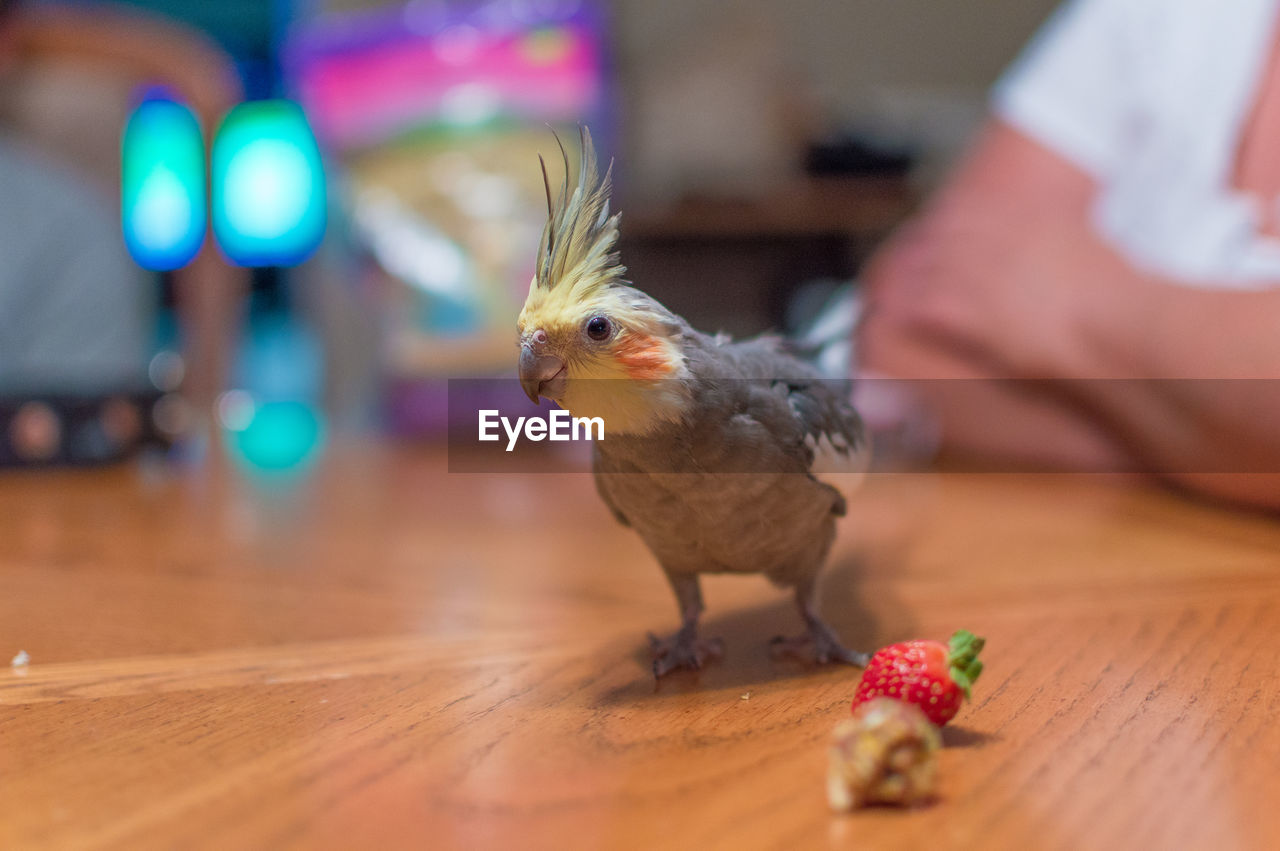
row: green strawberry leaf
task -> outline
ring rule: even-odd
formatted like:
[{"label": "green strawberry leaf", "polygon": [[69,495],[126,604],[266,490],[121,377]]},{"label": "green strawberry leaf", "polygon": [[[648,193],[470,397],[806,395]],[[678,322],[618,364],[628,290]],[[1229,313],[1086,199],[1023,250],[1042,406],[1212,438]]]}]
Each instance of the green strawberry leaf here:
[{"label": "green strawberry leaf", "polygon": [[971,688],[983,669],[983,663],[977,658],[985,644],[985,639],[965,630],[958,630],[951,638],[949,644],[949,672],[952,679],[965,695],[966,699],[971,698]]}]

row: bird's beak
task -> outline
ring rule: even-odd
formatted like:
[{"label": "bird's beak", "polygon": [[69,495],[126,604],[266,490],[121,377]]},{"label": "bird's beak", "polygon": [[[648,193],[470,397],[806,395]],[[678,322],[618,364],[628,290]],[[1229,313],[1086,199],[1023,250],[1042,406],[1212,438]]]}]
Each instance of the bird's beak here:
[{"label": "bird's beak", "polygon": [[519,377],[521,385],[528,397],[535,405],[539,404],[539,398],[544,395],[553,398],[563,391],[566,365],[562,358],[549,354],[535,354],[531,346],[523,345],[519,361]]}]

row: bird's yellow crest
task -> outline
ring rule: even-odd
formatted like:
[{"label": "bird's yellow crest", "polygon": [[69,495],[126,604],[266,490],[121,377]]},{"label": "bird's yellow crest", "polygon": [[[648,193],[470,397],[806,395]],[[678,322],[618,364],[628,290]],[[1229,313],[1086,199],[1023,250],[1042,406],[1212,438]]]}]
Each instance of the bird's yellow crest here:
[{"label": "bird's yellow crest", "polygon": [[520,323],[551,324],[570,310],[575,314],[603,297],[610,287],[623,283],[624,266],[620,265],[617,250],[619,215],[610,215],[612,163],[602,179],[599,174],[597,158],[589,130],[580,127],[581,153],[576,186],[569,192],[569,158],[558,138],[565,169],[565,179],[561,186],[558,199],[554,199],[545,162],[540,156],[548,209],[548,218],[537,253],[535,273]]}]

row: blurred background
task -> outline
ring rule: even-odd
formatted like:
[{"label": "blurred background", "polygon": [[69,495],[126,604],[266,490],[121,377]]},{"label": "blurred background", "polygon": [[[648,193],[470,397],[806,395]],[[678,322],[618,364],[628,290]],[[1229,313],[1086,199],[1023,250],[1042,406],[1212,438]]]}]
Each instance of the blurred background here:
[{"label": "blurred background", "polygon": [[[484,2],[349,0],[0,0],[0,349],[0,466],[102,463],[134,451],[196,459],[223,445],[253,469],[304,469],[335,433],[436,437],[447,424],[446,378],[511,374],[514,320],[526,292],[545,211],[537,155],[559,162],[551,127],[575,149],[578,123],[589,124],[605,157],[616,157],[617,202],[624,215],[622,252],[633,281],[706,330],[798,332],[845,292],[868,254],[910,211],[978,126],[991,83],[1056,4],[1050,0],[976,0],[965,4],[735,0],[495,0]],[[270,218],[256,188],[288,171],[313,203],[302,242],[279,256],[238,247],[235,215]],[[176,220],[168,204],[186,204],[180,264],[148,263],[137,242]],[[269,136],[297,153],[253,161],[247,144]]]}]

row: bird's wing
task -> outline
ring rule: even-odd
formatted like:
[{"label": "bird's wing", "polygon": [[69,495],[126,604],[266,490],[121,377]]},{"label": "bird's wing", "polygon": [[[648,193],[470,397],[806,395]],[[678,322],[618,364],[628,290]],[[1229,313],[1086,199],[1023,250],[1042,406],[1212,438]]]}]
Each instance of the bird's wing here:
[{"label": "bird's wing", "polygon": [[802,461],[804,470],[815,475],[864,472],[866,468],[869,447],[862,421],[851,403],[852,386],[850,381],[823,378],[815,367],[786,353],[777,339],[765,337],[734,343],[705,337],[697,372],[714,375],[713,383],[727,385],[740,406],[744,397],[748,400],[747,411],[752,418],[764,424],[782,446],[797,446],[792,454]]},{"label": "bird's wing", "polygon": [[828,473],[852,473],[865,471],[869,455],[868,444],[862,420],[854,409],[849,398],[852,389],[848,382],[825,379],[785,381],[788,403],[803,432],[805,444],[811,454],[811,470],[816,476]]},{"label": "bird's wing", "polygon": [[867,434],[852,402],[852,383],[848,380],[823,378],[816,366],[785,353],[782,341],[768,336],[720,346],[744,378],[768,380],[775,392],[784,398],[809,453],[810,472],[851,472],[853,468],[864,468],[867,445]]}]

